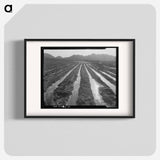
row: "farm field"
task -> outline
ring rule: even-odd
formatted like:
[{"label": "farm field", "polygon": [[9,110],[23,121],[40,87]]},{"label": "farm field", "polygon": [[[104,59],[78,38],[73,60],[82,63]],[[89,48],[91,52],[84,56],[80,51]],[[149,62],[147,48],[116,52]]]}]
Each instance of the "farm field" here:
[{"label": "farm field", "polygon": [[42,87],[43,95],[42,99],[43,103],[43,108],[102,108],[117,108],[118,104],[117,103],[117,74],[116,59],[114,56],[113,60],[107,61],[98,60],[94,59],[95,55],[88,56],[87,58],[75,56],[65,58],[59,57],[54,57],[48,54],[44,54],[42,82],[43,84],[43,89]]}]

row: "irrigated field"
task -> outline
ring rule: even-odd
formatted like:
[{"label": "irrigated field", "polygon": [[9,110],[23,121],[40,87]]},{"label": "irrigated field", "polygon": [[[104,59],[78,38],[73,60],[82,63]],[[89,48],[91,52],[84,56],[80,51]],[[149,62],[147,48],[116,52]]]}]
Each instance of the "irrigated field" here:
[{"label": "irrigated field", "polygon": [[85,107],[100,106],[111,107],[116,108],[118,104],[117,103],[117,90],[116,86],[117,82],[116,76],[117,72],[115,61],[114,63],[103,62],[97,61],[78,61],[66,59],[49,58],[44,60],[43,79],[43,100],[44,104],[43,108],[51,107],[56,108],[71,108],[76,106],[84,108]]}]

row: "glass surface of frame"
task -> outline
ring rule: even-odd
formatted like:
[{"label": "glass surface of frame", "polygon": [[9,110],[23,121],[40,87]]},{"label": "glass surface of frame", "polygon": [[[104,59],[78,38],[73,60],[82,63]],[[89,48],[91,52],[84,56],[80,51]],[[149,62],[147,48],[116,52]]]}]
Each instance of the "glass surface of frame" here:
[{"label": "glass surface of frame", "polygon": [[26,87],[25,94],[26,98],[25,105],[25,117],[109,117],[107,118],[114,117],[135,118],[135,107],[134,103],[135,99],[134,87],[134,78],[135,72],[134,68],[135,54],[135,39],[100,39],[102,40],[94,39],[56,39],[58,40],[50,39],[25,39],[25,81]]}]

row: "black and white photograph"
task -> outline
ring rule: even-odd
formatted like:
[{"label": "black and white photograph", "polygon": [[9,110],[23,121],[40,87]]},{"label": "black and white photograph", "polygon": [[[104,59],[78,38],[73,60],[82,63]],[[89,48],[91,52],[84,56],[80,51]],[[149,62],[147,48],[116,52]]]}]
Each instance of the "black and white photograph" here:
[{"label": "black and white photograph", "polygon": [[42,79],[41,83],[42,87],[41,92],[41,107],[45,109],[45,108],[62,109],[75,109],[73,108],[83,109],[88,108],[92,109],[96,109],[104,108],[102,109],[118,108],[118,47],[41,47],[41,66],[42,74],[41,72]]}]

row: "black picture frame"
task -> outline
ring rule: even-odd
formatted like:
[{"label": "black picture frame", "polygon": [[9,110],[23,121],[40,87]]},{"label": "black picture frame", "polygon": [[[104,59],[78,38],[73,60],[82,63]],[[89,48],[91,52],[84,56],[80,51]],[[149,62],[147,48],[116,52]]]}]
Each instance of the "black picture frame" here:
[{"label": "black picture frame", "polygon": [[[24,118],[135,118],[135,39],[24,39]],[[27,103],[26,98],[26,89],[27,85],[26,81],[27,75],[27,68],[26,63],[27,65],[26,51],[27,47],[26,45],[28,41],[61,41],[131,41],[133,44],[133,77],[133,108],[132,115],[130,116],[31,116],[27,115],[26,110]],[[41,53],[44,48],[49,48],[47,47],[41,47]],[[119,72],[118,70],[117,74],[117,79],[118,81]],[[118,84],[117,82],[117,94],[118,92]],[[117,57],[118,58],[119,56],[116,51]],[[118,48],[116,45],[114,48]],[[118,65],[118,62],[117,60],[117,64]],[[117,70],[118,68],[118,66],[117,66]],[[42,61],[42,56],[41,59]],[[42,68],[41,71],[42,73]],[[41,85],[40,87],[42,87]],[[118,94],[116,95],[118,96]],[[118,97],[117,98],[118,101]],[[117,109],[116,107],[115,109]],[[117,50],[118,52],[118,49]],[[42,86],[42,83],[41,84]]]}]

